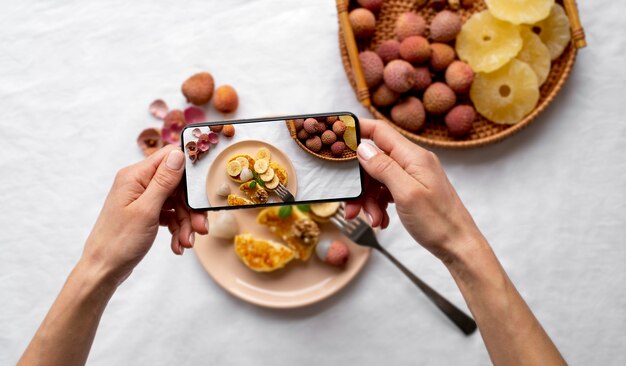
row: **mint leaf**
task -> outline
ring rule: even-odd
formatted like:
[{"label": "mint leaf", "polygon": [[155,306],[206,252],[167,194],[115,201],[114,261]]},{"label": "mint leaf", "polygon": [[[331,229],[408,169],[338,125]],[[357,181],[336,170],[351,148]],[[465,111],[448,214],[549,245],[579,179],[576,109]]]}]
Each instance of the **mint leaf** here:
[{"label": "mint leaf", "polygon": [[297,205],[298,209],[303,212],[309,212],[310,210],[310,205],[306,204],[300,204],[302,205]]},{"label": "mint leaf", "polygon": [[250,181],[249,188],[254,189],[256,187],[257,183],[256,181],[252,181],[251,183]]},{"label": "mint leaf", "polygon": [[293,208],[292,206],[283,206],[279,209],[279,213],[278,214],[281,219],[285,219],[291,215]]}]

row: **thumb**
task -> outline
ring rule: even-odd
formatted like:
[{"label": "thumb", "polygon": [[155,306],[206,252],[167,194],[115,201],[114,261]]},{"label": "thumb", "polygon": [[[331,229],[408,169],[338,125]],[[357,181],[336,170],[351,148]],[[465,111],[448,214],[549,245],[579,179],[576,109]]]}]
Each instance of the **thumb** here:
[{"label": "thumb", "polygon": [[396,197],[406,190],[406,187],[414,184],[411,177],[396,161],[373,145],[364,141],[357,147],[357,155],[361,165],[366,172],[373,178],[385,185],[389,190],[392,196]]},{"label": "thumb", "polygon": [[183,172],[185,158],[183,152],[178,149],[174,149],[169,152],[166,157],[162,160],[144,192],[139,199],[141,202],[149,207],[154,207],[155,210],[160,210],[166,199],[172,195],[177,188],[181,180]]}]

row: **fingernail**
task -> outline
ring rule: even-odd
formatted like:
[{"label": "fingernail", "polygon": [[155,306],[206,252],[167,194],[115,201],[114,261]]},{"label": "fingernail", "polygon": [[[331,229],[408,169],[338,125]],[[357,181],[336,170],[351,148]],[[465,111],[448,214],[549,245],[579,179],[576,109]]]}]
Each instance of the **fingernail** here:
[{"label": "fingernail", "polygon": [[195,236],[194,232],[191,232],[189,236],[189,242],[192,247],[193,247],[195,240]]},{"label": "fingernail", "polygon": [[172,150],[168,155],[166,162],[166,166],[171,169],[174,170],[179,170],[182,168],[184,161],[184,154],[179,150]]},{"label": "fingernail", "polygon": [[357,154],[364,160],[369,160],[373,157],[379,153],[379,150],[369,143],[365,142],[363,142],[358,146],[357,150]]},{"label": "fingernail", "polygon": [[209,232],[209,222],[208,218],[205,218],[205,226],[207,231],[207,235]]},{"label": "fingernail", "polygon": [[182,256],[184,254],[184,250],[185,250],[181,245],[180,250],[180,255]]},{"label": "fingernail", "polygon": [[373,221],[373,217],[370,215],[372,214],[366,213],[366,215],[369,221],[369,224],[372,225]]}]

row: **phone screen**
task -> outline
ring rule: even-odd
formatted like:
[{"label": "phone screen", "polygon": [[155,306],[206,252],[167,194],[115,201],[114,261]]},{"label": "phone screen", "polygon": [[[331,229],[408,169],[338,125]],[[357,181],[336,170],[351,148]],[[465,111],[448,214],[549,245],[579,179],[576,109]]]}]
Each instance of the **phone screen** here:
[{"label": "phone screen", "polygon": [[356,157],[356,147],[360,142],[359,121],[353,114],[346,112],[193,124],[185,127],[181,134],[181,144],[186,156],[184,183],[187,204],[194,210],[218,210],[235,208],[350,200],[358,198],[363,190],[362,172]]}]

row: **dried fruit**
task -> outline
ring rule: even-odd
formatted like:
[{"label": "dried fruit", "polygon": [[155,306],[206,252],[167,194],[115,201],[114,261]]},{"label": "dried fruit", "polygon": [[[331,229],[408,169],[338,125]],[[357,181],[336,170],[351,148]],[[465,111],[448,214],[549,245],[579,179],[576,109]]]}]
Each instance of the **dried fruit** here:
[{"label": "dried fruit", "polygon": [[344,142],[342,141],[335,141],[331,146],[331,154],[335,157],[340,157],[342,156],[344,151],[345,151],[346,146]]},{"label": "dried fruit", "polygon": [[202,132],[200,128],[194,128],[192,131],[192,135],[197,138],[202,134]]},{"label": "dried fruit", "polygon": [[516,24],[530,24],[535,23],[548,17],[550,11],[555,4],[555,0],[517,0],[513,1],[509,0],[485,0],[486,5],[493,16],[501,20]]},{"label": "dried fruit", "polygon": [[377,86],[382,81],[383,77],[383,72],[384,66],[383,62],[379,56],[375,52],[369,51],[364,51],[359,54],[359,59],[362,67],[363,73],[367,86],[370,88]]},{"label": "dried fruit", "polygon": [[319,136],[313,136],[306,140],[306,147],[310,150],[317,153],[321,150],[322,146],[322,142]]},{"label": "dried fruit", "polygon": [[345,143],[351,150],[356,151],[357,147],[357,141],[356,128],[353,126],[347,126],[345,131],[343,137]]},{"label": "dried fruit", "polygon": [[218,143],[219,141],[219,136],[218,134],[214,132],[210,132],[208,135],[208,141],[212,144],[214,145]]},{"label": "dried fruit", "polygon": [[413,63],[421,63],[427,61],[431,56],[431,48],[429,43],[427,39],[421,36],[411,36],[406,38],[401,42],[399,51],[402,58],[408,62]]},{"label": "dried fruit", "polygon": [[235,129],[233,125],[224,125],[223,127],[222,134],[226,137],[233,137],[235,134]]},{"label": "dried fruit", "polygon": [[213,104],[215,109],[223,113],[229,113],[233,112],[237,109],[239,101],[237,93],[233,87],[229,85],[223,85],[218,87],[215,91],[215,95],[213,99]]},{"label": "dried fruit", "polygon": [[423,104],[417,97],[407,97],[392,108],[391,115],[393,122],[400,127],[411,132],[416,132],[424,125],[426,116]]},{"label": "dried fruit", "polygon": [[374,14],[370,10],[362,8],[358,8],[353,10],[349,14],[349,18],[352,28],[354,34],[356,38],[363,39],[372,37],[375,33],[376,21]]},{"label": "dried fruit", "polygon": [[399,98],[400,94],[390,89],[386,84],[382,84],[376,89],[372,95],[372,103],[379,107],[387,107],[395,103]]},{"label": "dried fruit", "polygon": [[473,122],[476,117],[476,113],[473,107],[468,105],[458,105],[448,112],[445,118],[445,123],[449,130],[450,135],[454,137],[461,137],[467,135],[471,131]]},{"label": "dried fruit", "polygon": [[529,64],[537,76],[540,87],[547,79],[551,68],[551,56],[548,47],[543,43],[538,35],[534,33],[528,28],[524,27],[521,31],[521,35],[523,40],[523,46],[520,52],[516,57],[518,59]]},{"label": "dried fruit", "polygon": [[200,153],[202,153],[207,152],[210,148],[211,143],[210,143],[208,134],[202,134],[198,139],[197,144],[197,148]]},{"label": "dried fruit", "polygon": [[348,246],[344,243],[338,240],[330,241],[325,240],[318,243],[316,247],[316,253],[319,259],[328,264],[335,266],[342,266],[346,264],[349,258],[350,252]]},{"label": "dried fruit", "polygon": [[551,56],[551,60],[557,59],[563,52],[571,40],[571,33],[569,19],[562,6],[558,4],[555,4],[547,18],[533,25],[532,29],[541,39],[548,48]]},{"label": "dried fruit", "polygon": [[307,118],[304,122],[303,126],[305,131],[310,134],[315,134],[317,131],[317,125],[318,121],[316,119],[312,118]]},{"label": "dried fruit", "polygon": [[439,13],[432,19],[430,26],[430,38],[436,42],[449,42],[454,40],[461,29],[462,25],[462,21],[459,15],[453,12],[445,10]]},{"label": "dried fruit", "polygon": [[381,8],[383,1],[384,0],[357,0],[358,4],[363,7],[373,12],[378,12]]},{"label": "dried fruit", "polygon": [[154,128],[149,128],[143,130],[139,135],[137,139],[137,143],[140,148],[144,154],[144,156],[148,156],[155,152],[163,146],[163,141],[161,135],[161,130]]},{"label": "dried fruit", "polygon": [[416,67],[414,72],[415,76],[415,82],[411,90],[417,92],[421,92],[427,89],[432,83],[432,76],[429,67]]},{"label": "dried fruit", "polygon": [[506,124],[515,124],[534,109],[539,99],[539,88],[536,74],[529,65],[517,59],[513,59],[505,66],[491,73],[481,73],[477,74],[470,90],[470,97],[479,113],[495,123]]},{"label": "dried fruit", "polygon": [[213,95],[214,89],[214,81],[212,75],[207,72],[201,72],[193,75],[184,82],[181,89],[188,102],[199,106],[208,103]]},{"label": "dried fruit", "polygon": [[408,91],[414,85],[415,77],[413,66],[408,62],[401,60],[393,60],[385,68],[383,74],[385,84],[392,90],[398,93],[402,93]]},{"label": "dried fruit", "polygon": [[445,74],[445,78],[446,82],[454,92],[461,94],[468,92],[474,79],[474,73],[469,65],[464,62],[460,61],[453,61],[450,65],[446,70]]},{"label": "dried fruit", "polygon": [[343,136],[344,133],[346,129],[346,126],[344,122],[340,120],[337,120],[332,126],[332,131],[339,137]]},{"label": "dried fruit", "polygon": [[433,71],[442,71],[446,69],[454,60],[456,55],[454,49],[450,46],[446,44],[440,43],[432,43],[431,46],[432,53],[431,58],[431,67]]},{"label": "dried fruit", "polygon": [[330,130],[325,130],[327,131],[324,131],[321,137],[321,140],[324,145],[331,145],[335,142],[337,141],[337,136],[334,132]]},{"label": "dried fruit", "polygon": [[382,60],[384,64],[386,64],[391,61],[399,58],[400,56],[399,50],[400,46],[400,42],[394,39],[390,39],[392,40],[387,40],[381,43],[377,48],[376,52]]},{"label": "dried fruit", "polygon": [[412,36],[423,36],[426,30],[426,22],[423,17],[418,14],[414,12],[405,12],[400,15],[396,21],[395,27],[395,31],[396,37],[400,42],[406,38]]},{"label": "dried fruit", "polygon": [[195,107],[192,106],[187,108],[184,111],[184,118],[186,123],[188,124],[205,122],[206,120],[205,112],[202,109]]},{"label": "dried fruit", "polygon": [[520,35],[520,27],[500,20],[492,16],[489,11],[484,11],[479,13],[475,13],[463,26],[457,38],[456,45],[456,50],[460,59],[468,63],[475,72],[490,72],[498,69],[507,63],[518,54],[522,47],[522,39]]},{"label": "dried fruit", "polygon": [[164,119],[164,118],[168,111],[168,107],[166,103],[162,100],[161,99],[157,99],[151,103],[149,107],[149,111],[151,115],[158,119]]},{"label": "dried fruit", "polygon": [[428,87],[424,93],[423,100],[424,107],[428,113],[435,115],[442,115],[449,111],[456,103],[456,96],[453,90],[445,84],[440,82],[437,82]]}]

